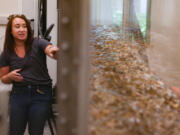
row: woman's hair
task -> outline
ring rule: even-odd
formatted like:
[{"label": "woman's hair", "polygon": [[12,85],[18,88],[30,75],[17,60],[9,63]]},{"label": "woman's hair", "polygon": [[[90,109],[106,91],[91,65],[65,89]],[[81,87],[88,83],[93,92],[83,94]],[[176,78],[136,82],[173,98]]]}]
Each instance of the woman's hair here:
[{"label": "woman's hair", "polygon": [[14,15],[10,15],[8,18],[8,22],[6,28],[5,38],[4,45],[4,51],[8,52],[9,53],[13,53],[14,51],[14,47],[15,43],[14,38],[12,34],[12,23],[15,18],[20,18],[24,20],[26,24],[28,33],[26,42],[25,43],[25,51],[28,52],[31,50],[33,38],[33,33],[30,22],[26,17],[25,15],[21,14],[22,15],[18,14],[13,14]]}]

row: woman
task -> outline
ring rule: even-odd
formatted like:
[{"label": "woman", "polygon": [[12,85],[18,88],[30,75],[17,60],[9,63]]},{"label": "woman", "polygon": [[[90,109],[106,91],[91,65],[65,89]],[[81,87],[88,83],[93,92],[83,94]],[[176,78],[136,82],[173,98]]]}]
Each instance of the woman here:
[{"label": "woman", "polygon": [[46,62],[46,54],[50,57],[55,59],[55,55],[58,51],[58,48],[54,46],[49,42],[43,39],[33,38],[33,33],[31,28],[30,23],[24,15],[11,15],[7,24],[5,37],[4,48],[3,52],[0,56],[0,77],[2,82],[8,84],[13,84],[12,90],[10,96],[10,124],[9,131],[10,135],[23,135],[25,131],[27,123],[28,125],[28,130],[30,135],[43,135],[44,126],[48,116],[49,110],[51,106],[51,102],[52,81],[48,73]]}]

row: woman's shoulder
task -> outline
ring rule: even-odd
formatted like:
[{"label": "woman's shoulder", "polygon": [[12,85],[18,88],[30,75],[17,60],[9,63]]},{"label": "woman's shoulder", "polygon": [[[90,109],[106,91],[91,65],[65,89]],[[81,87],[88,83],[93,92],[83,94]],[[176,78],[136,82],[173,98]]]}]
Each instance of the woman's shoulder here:
[{"label": "woman's shoulder", "polygon": [[4,51],[0,52],[0,66],[2,66],[5,62],[5,66],[7,63],[13,55],[11,55],[7,52],[3,50]]},{"label": "woman's shoulder", "polygon": [[0,52],[0,56],[3,57],[8,57],[12,55],[13,54],[8,52],[8,51],[3,50]]},{"label": "woman's shoulder", "polygon": [[34,37],[33,40],[33,42],[36,42],[40,40],[40,38],[38,37]]},{"label": "woman's shoulder", "polygon": [[43,49],[44,50],[45,49],[47,45],[52,44],[47,40],[39,37],[35,37],[33,41],[33,48],[37,48],[35,47]]},{"label": "woman's shoulder", "polygon": [[37,44],[47,42],[50,42],[46,40],[46,39],[38,37],[34,37],[33,42],[35,43],[39,43]]},{"label": "woman's shoulder", "polygon": [[33,42],[33,47],[35,44],[35,46],[40,44],[42,41],[41,42],[42,39],[38,37],[34,37]]}]

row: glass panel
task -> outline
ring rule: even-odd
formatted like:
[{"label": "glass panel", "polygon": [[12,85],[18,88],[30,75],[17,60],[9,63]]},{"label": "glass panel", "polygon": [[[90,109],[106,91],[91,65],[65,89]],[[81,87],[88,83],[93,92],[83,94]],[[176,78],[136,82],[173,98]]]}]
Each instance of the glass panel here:
[{"label": "glass panel", "polygon": [[172,0],[165,0],[167,1],[160,0],[156,1],[154,0],[151,5],[152,9],[151,22],[150,42],[151,48],[150,47],[148,51],[149,59],[149,64],[152,70],[158,74],[169,86],[172,85],[180,86],[180,66],[179,62],[180,54],[179,52],[180,48],[180,34],[179,30],[180,26],[180,14],[176,14],[180,11],[179,7],[180,5],[180,1],[176,0],[170,1]]},{"label": "glass panel", "polygon": [[[164,133],[178,135],[180,128],[179,122],[180,118],[176,116],[180,114],[180,101],[177,95],[168,87],[172,85],[180,86],[180,75],[179,54],[180,35],[179,31],[180,25],[180,14],[177,14],[179,10],[180,2],[179,0],[151,0],[127,0],[120,1],[104,0],[91,0],[91,27],[90,50],[91,59],[90,60],[91,67],[90,80],[91,111],[90,115],[91,121],[91,135],[164,135]],[[175,91],[180,93],[180,89],[176,88]],[[145,37],[150,40],[146,43]],[[171,131],[169,132],[169,127],[171,127]]]}]

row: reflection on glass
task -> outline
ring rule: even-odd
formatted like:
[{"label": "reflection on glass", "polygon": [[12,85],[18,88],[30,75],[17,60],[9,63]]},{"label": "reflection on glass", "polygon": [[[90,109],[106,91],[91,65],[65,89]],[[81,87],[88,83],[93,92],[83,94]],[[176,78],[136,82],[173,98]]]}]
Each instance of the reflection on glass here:
[{"label": "reflection on glass", "polygon": [[120,26],[122,25],[122,14],[123,0],[92,0],[91,3],[91,23],[94,25],[110,25],[114,24]]},{"label": "reflection on glass", "polygon": [[[133,1],[135,0],[130,1],[128,0],[123,2],[123,0],[91,0],[91,24],[94,25],[103,25],[114,26],[123,27],[123,22],[124,24],[125,22],[124,27],[128,27],[125,29],[128,29],[132,31],[132,29],[137,29],[137,27],[140,27],[140,29],[144,37],[145,37],[146,33],[147,17],[147,0],[139,0]],[[127,8],[130,7],[132,8]],[[134,26],[137,25],[139,26]]]},{"label": "reflection on glass", "polygon": [[147,26],[146,28],[147,24],[147,0],[136,0],[134,3],[135,10],[136,16],[140,26],[141,30],[141,31],[145,37],[146,31]]}]

